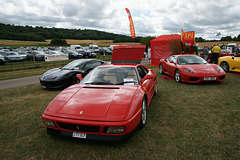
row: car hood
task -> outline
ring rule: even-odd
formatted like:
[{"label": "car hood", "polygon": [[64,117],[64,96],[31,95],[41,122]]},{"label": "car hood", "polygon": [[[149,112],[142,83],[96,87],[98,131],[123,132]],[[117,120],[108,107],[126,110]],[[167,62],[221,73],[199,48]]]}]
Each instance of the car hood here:
[{"label": "car hood", "polygon": [[40,78],[42,80],[52,80],[60,78],[58,77],[66,76],[71,72],[74,70],[64,70],[59,68],[55,68],[53,69],[52,69],[44,73]]},{"label": "car hood", "polygon": [[191,69],[195,71],[196,73],[200,74],[202,73],[206,75],[210,74],[214,74],[219,73],[217,70],[218,66],[215,64],[193,64],[191,65],[182,65],[182,69],[184,70],[185,69]]},{"label": "car hood", "polygon": [[95,119],[104,120],[119,121],[123,120],[129,107],[133,97],[138,87],[139,86],[103,86],[105,85],[99,86],[90,86],[77,84],[70,87],[61,92],[49,105],[45,111],[44,114],[65,118],[83,119],[90,120],[97,120]]}]

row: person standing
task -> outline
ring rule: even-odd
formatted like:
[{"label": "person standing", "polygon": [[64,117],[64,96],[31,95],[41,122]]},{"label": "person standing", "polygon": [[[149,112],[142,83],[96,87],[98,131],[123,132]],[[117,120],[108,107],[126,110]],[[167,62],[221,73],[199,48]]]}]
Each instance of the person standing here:
[{"label": "person standing", "polygon": [[151,49],[149,45],[148,48],[148,61],[151,62]]},{"label": "person standing", "polygon": [[203,49],[203,60],[204,58],[207,62],[209,55],[209,50],[207,45],[205,45]]},{"label": "person standing", "polygon": [[212,63],[218,64],[219,53],[220,54],[221,53],[221,49],[218,45],[214,45],[214,46],[211,51],[212,51],[211,62]]}]

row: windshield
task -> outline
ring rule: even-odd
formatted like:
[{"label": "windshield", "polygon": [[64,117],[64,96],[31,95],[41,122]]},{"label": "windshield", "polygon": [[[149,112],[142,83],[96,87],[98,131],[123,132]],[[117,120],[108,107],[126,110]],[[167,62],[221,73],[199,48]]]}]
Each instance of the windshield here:
[{"label": "windshield", "polygon": [[34,54],[44,54],[44,52],[40,51],[34,51]]},{"label": "windshield", "polygon": [[26,55],[26,53],[22,52],[18,52],[19,55]]},{"label": "windshield", "polygon": [[69,70],[78,69],[76,70],[83,69],[86,63],[86,61],[82,61],[76,60],[78,61],[74,61],[68,64],[61,69]]},{"label": "windshield", "polygon": [[207,62],[202,58],[201,57],[192,55],[193,56],[179,56],[177,60],[178,64],[181,65],[196,64],[207,64]]},{"label": "windshield", "polygon": [[133,67],[99,67],[90,72],[81,82],[81,84],[85,84],[102,85],[134,85],[139,84],[135,68]]},{"label": "windshield", "polygon": [[12,53],[7,53],[8,56],[12,55],[16,55],[17,54],[10,52]]},{"label": "windshield", "polygon": [[225,53],[230,53],[230,51],[228,50],[223,50],[220,52]]}]

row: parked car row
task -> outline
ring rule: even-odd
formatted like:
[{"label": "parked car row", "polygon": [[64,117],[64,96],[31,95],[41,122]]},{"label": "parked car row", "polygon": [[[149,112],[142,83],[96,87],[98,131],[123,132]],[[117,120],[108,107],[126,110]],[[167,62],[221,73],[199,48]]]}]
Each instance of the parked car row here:
[{"label": "parked car row", "polygon": [[[17,49],[5,48],[1,47],[0,49],[0,53],[3,57],[4,55],[4,62],[7,61],[11,62],[16,61],[30,60],[43,61],[46,59],[46,56],[51,55],[60,55],[67,54],[70,59],[90,58],[94,58],[96,57],[96,53],[92,52],[89,48],[90,47],[78,47],[81,45],[73,45],[76,47],[71,47],[72,50],[71,51],[69,47],[46,47],[42,48],[32,47],[26,47],[28,48],[21,47]],[[106,51],[107,54],[111,54],[110,52]],[[3,62],[0,63],[3,64]]]}]

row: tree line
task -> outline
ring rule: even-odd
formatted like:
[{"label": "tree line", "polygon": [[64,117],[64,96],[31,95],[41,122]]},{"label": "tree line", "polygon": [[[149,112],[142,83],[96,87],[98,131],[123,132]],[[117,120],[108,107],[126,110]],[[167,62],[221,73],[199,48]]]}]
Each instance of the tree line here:
[{"label": "tree line", "polygon": [[195,41],[198,42],[211,42],[215,41],[213,42],[218,41],[240,41],[240,34],[237,36],[233,37],[229,36],[223,37],[219,40],[206,40],[201,37],[195,37]]},{"label": "tree line", "polygon": [[140,37],[138,37],[134,39],[129,36],[110,33],[102,31],[86,29],[74,29],[54,28],[47,28],[39,26],[35,27],[29,26],[22,26],[7,24],[0,23],[0,39],[16,40],[33,41],[44,41],[47,39],[67,39],[88,40],[112,40],[115,42],[140,42]]},{"label": "tree line", "polygon": [[[138,37],[134,38],[134,39],[129,36],[111,33],[106,32],[102,31],[86,29],[74,29],[54,28],[49,28],[38,26],[34,27],[30,26],[22,26],[7,24],[0,23],[0,39],[16,40],[31,41],[44,41],[47,39],[67,39],[88,40],[113,40],[114,43],[123,42],[136,42],[141,43],[146,45],[150,45],[150,40],[151,40],[157,37],[156,36],[150,37],[152,36],[144,37]],[[234,37],[229,36],[223,37],[219,40],[222,41],[240,41],[240,33],[238,36]],[[196,37],[195,40],[197,42],[202,42],[219,41],[217,40],[206,40],[201,37]]]}]

